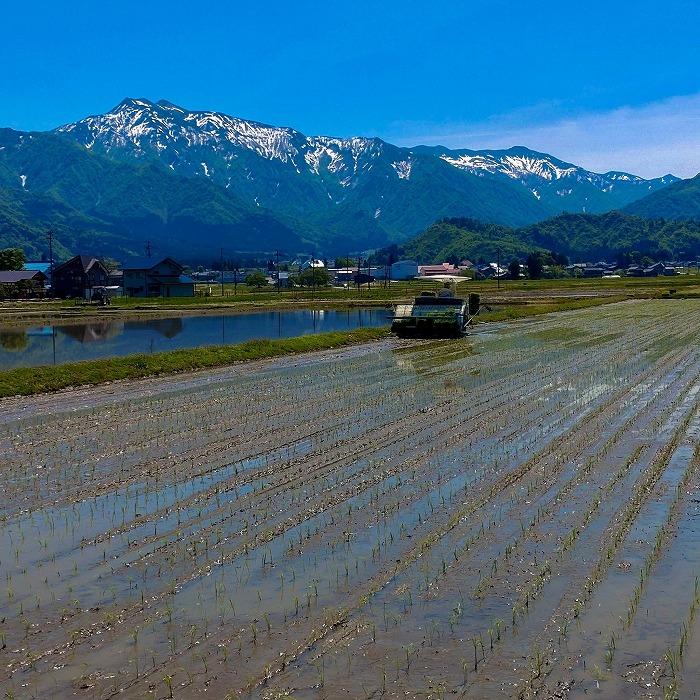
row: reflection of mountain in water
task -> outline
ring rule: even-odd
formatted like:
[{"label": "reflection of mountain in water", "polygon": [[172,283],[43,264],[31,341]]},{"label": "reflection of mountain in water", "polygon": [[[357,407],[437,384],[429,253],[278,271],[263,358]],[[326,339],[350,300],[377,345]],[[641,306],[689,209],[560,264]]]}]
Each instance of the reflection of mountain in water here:
[{"label": "reflection of mountain in water", "polygon": [[183,329],[182,318],[167,318],[144,321],[120,322],[105,322],[58,326],[57,330],[81,343],[102,342],[120,335],[125,332],[140,331],[154,331],[169,339],[178,335]]},{"label": "reflection of mountain in water", "polygon": [[183,331],[183,323],[181,318],[177,317],[175,318],[168,318],[145,321],[126,322],[124,325],[125,330],[134,331],[155,331],[169,339],[173,338]]},{"label": "reflection of mountain in water", "polygon": [[96,323],[62,326],[57,327],[57,330],[66,335],[81,343],[102,342],[119,335],[123,332],[125,323],[116,322],[102,322]]}]

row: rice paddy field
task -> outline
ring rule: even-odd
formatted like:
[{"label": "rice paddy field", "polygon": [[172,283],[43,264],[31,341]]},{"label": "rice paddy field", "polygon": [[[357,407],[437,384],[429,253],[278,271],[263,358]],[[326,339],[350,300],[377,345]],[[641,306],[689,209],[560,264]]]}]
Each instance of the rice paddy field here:
[{"label": "rice paddy field", "polygon": [[700,304],[691,300],[639,300],[484,326],[465,340],[412,343],[388,341],[174,377],[132,381],[0,403],[0,686],[5,698],[360,698],[693,697],[700,690]]}]

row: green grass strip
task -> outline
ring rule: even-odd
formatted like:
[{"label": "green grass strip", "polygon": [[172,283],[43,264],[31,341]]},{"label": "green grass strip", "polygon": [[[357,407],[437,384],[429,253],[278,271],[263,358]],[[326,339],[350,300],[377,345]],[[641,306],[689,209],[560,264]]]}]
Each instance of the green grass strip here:
[{"label": "green grass strip", "polygon": [[359,329],[272,340],[262,339],[237,344],[202,347],[149,354],[141,354],[49,366],[19,368],[0,372],[0,397],[39,394],[77,386],[98,384],[117,380],[141,378],[225,366],[235,363],[340,347],[381,339],[390,335],[387,327]]},{"label": "green grass strip", "polygon": [[477,318],[477,321],[486,322],[515,320],[528,317],[557,312],[577,310],[614,303],[628,299],[629,298],[621,295],[611,295],[611,296],[580,299],[559,298],[553,297],[545,302],[519,303],[511,305],[490,305],[491,311],[482,311]]}]

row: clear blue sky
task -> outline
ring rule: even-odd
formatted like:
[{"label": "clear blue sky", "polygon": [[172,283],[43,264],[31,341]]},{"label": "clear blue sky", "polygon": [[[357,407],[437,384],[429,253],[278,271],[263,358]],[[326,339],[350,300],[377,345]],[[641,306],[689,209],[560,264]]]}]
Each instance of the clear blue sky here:
[{"label": "clear blue sky", "polygon": [[21,129],[45,129],[110,109],[126,96],[168,99],[185,107],[217,110],[274,124],[288,125],[310,134],[376,135],[404,145],[427,142],[475,148],[526,144],[598,169],[632,169],[651,176],[671,169],[688,176],[700,170],[700,43],[698,36],[700,13],[695,2],[678,0],[582,2],[471,0],[456,2],[399,0],[342,2],[326,1],[206,2],[124,0],[120,2],[39,2],[5,4],[0,52],[0,125]]}]

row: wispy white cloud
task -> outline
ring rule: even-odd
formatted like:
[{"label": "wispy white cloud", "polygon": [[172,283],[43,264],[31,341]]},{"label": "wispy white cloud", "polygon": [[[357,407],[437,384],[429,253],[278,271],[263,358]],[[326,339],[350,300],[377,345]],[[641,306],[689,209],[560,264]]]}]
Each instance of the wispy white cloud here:
[{"label": "wispy white cloud", "polygon": [[700,94],[674,97],[641,106],[621,107],[610,111],[585,113],[574,116],[561,116],[561,104],[539,104],[524,110],[496,116],[482,122],[454,124],[421,124],[406,122],[394,124],[387,139],[402,145],[439,144],[454,148],[505,148],[518,144],[546,152],[594,171],[623,170],[647,177],[659,176],[670,172],[682,177],[692,177],[700,171]]}]

